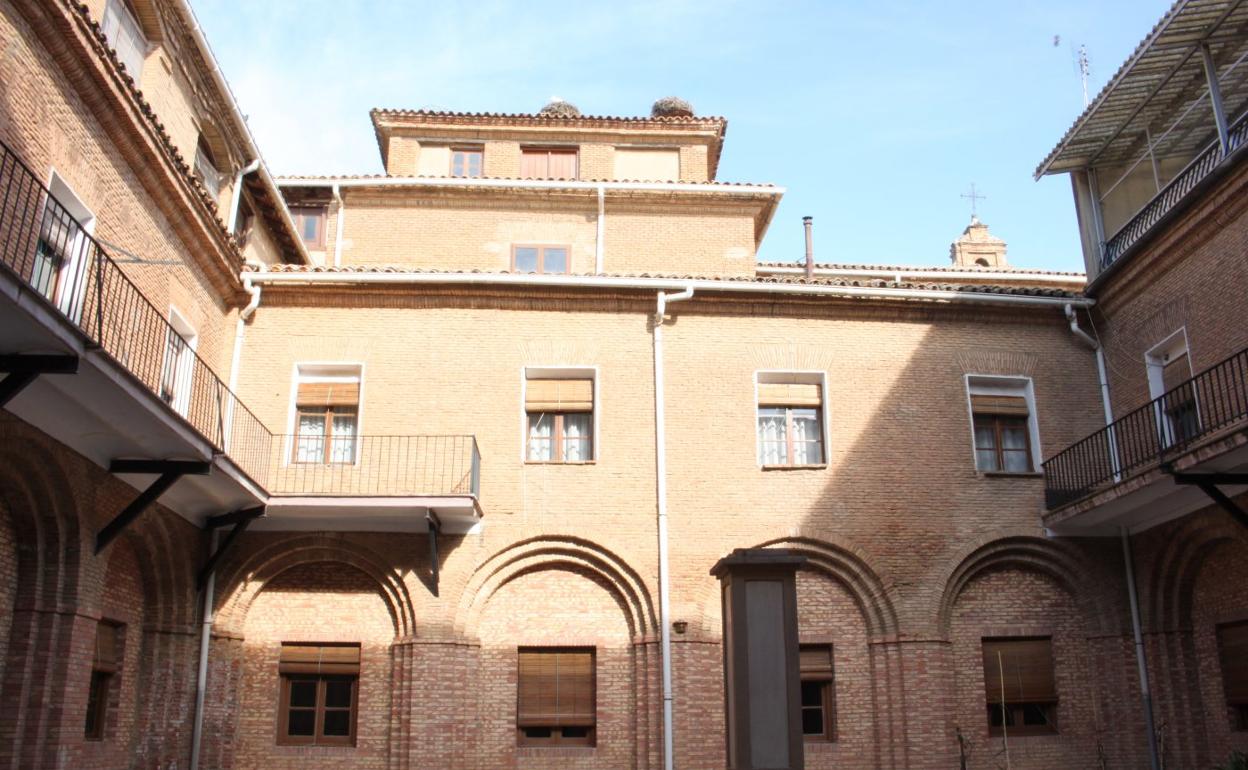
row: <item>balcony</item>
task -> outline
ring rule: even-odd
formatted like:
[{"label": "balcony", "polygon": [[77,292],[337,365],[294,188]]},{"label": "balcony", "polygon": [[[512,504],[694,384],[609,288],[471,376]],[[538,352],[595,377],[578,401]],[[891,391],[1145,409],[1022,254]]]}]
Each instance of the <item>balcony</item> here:
[{"label": "balcony", "polygon": [[[1061,534],[1104,534],[1124,526],[1136,532],[1209,505],[1211,500],[1190,483],[1179,483],[1184,476],[1211,474],[1243,476],[1248,467],[1248,348],[1204,371],[1043,462],[1047,507],[1044,525]],[[1233,495],[1248,485],[1223,490]]]},{"label": "balcony", "polygon": [[1101,251],[1100,266],[1102,272],[1113,264],[1155,227],[1187,201],[1190,194],[1216,171],[1220,170],[1226,160],[1248,141],[1248,112],[1230,126],[1228,133],[1228,148],[1226,152],[1222,151],[1220,140],[1216,139],[1200,150],[1192,160],[1142,208],[1113,235],[1106,240]]},{"label": "balcony", "polygon": [[[268,513],[254,524],[256,529],[423,530],[431,519],[451,532],[466,532],[479,521],[480,456],[473,436],[360,436],[332,462],[301,462],[295,447],[309,439],[273,434],[196,353],[194,333],[157,308],[118,265],[118,258],[91,233],[93,218],[65,192],[47,186],[6,146],[0,144],[0,383],[0,406],[141,490],[150,486],[153,463],[185,460],[197,465],[160,496],[161,503],[198,525],[221,513],[265,506]],[[134,257],[136,274],[153,265]]]}]

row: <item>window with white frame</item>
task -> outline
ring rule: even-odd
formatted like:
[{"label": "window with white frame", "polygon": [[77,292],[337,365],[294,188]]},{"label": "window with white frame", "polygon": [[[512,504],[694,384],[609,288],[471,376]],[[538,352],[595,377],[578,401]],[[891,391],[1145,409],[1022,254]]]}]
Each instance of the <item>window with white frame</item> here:
[{"label": "window with white frame", "polygon": [[201,135],[197,144],[194,169],[195,173],[211,196],[215,199],[220,195],[221,174],[218,168],[218,163],[205,137]]},{"label": "window with white frame", "polygon": [[169,313],[169,323],[166,331],[159,391],[160,398],[172,406],[179,414],[186,415],[190,406],[193,384],[195,350],[197,346],[198,336],[193,326],[172,306]]},{"label": "window with white frame", "polygon": [[137,19],[137,15],[128,0],[107,0],[101,23],[101,30],[109,44],[115,51],[118,59],[125,67],[127,73],[138,85],[148,46],[148,42]]},{"label": "window with white frame", "polygon": [[1023,377],[1013,377],[969,375],[967,380],[976,468],[982,472],[1015,473],[1033,473],[1036,469],[1035,459],[1039,456],[1038,434],[1035,420],[1034,397],[1031,379]]},{"label": "window with white frame", "polygon": [[81,319],[82,305],[92,253],[90,234],[94,230],[95,217],[70,188],[61,176],[52,171],[48,188],[51,193],[45,201],[44,211],[32,265],[30,282],[38,292],[54,303],[76,323]]},{"label": "window with white frame", "polygon": [[1192,371],[1185,330],[1180,329],[1169,336],[1145,354],[1150,394],[1155,401],[1155,416],[1159,424],[1159,438],[1168,446],[1198,435],[1200,431],[1200,416],[1196,389],[1192,382]]},{"label": "window with white frame", "polygon": [[291,451],[291,462],[306,464],[350,464],[356,461],[359,425],[361,367],[354,365],[300,365],[295,391],[295,433]]},{"label": "window with white frame", "polygon": [[526,433],[525,444],[525,461],[537,463],[563,463],[568,464],[592,462],[595,458],[595,370],[582,368],[528,368],[525,373],[524,400]]},{"label": "window with white frame", "polygon": [[822,373],[760,372],[757,376],[757,423],[758,463],[764,467],[782,467],[817,466],[825,463],[825,430],[824,377]]}]

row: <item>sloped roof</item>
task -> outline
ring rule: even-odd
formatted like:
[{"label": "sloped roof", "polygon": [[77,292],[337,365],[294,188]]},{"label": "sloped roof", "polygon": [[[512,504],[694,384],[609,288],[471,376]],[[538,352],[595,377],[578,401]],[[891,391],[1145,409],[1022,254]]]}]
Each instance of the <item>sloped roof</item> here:
[{"label": "sloped roof", "polygon": [[1160,156],[1191,154],[1209,141],[1213,125],[1211,111],[1206,104],[1191,109],[1196,101],[1205,99],[1207,91],[1201,45],[1208,45],[1217,70],[1228,120],[1236,118],[1248,104],[1248,83],[1242,75],[1229,79],[1226,72],[1248,52],[1248,7],[1244,0],[1177,0],[1036,169],[1035,177],[1091,166],[1134,161],[1145,149],[1144,128],[1151,130],[1155,153]]}]

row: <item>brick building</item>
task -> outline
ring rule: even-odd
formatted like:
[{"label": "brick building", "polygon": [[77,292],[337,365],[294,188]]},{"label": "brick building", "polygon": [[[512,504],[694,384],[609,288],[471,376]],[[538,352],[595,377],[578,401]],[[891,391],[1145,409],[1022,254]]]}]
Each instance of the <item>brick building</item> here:
[{"label": "brick building", "polygon": [[1244,503],[1248,434],[1244,123],[1248,9],[1233,1],[1178,1],[1038,170],[1072,175],[1088,277],[1009,267],[1005,243],[973,219],[939,268],[758,261],[782,188],[717,179],[727,124],[668,98],[643,117],[586,117],[564,102],[524,116],[375,109],[372,117],[385,175],[272,178],[184,0],[0,0],[0,624],[0,766],[16,768],[724,768],[720,595],[709,567],[735,547],[787,547],[808,557],[797,583],[807,768],[997,768],[1016,768],[1205,767],[1248,745],[1248,607]]}]

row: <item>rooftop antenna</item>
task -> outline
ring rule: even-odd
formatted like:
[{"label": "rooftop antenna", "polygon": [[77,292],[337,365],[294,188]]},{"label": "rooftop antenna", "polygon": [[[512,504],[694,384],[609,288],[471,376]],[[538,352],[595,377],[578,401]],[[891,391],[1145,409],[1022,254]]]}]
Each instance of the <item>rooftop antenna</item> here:
[{"label": "rooftop antenna", "polygon": [[[1071,44],[1071,53],[1074,65],[1078,72],[1080,77],[1083,99],[1083,104],[1086,110],[1090,103],[1090,98],[1088,88],[1088,83],[1090,76],[1090,62],[1086,45],[1081,43],[1077,49]],[[1053,35],[1053,47],[1060,47],[1061,41],[1061,35]]]}]

